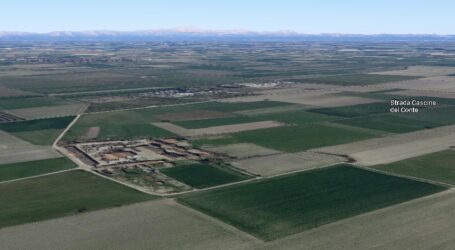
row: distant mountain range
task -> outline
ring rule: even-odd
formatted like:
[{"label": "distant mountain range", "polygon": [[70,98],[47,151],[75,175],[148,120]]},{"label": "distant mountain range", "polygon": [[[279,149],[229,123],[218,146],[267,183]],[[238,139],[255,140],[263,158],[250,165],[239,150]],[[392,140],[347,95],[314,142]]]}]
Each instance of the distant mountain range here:
[{"label": "distant mountain range", "polygon": [[67,41],[353,41],[351,42],[360,41],[378,41],[415,42],[424,41],[428,42],[435,41],[455,41],[455,35],[414,34],[381,34],[373,35],[351,34],[306,34],[290,31],[262,32],[235,30],[224,30],[220,31],[189,29],[167,29],[165,30],[123,31],[61,31],[45,33],[13,32],[0,32],[0,41],[46,41],[50,42]]}]

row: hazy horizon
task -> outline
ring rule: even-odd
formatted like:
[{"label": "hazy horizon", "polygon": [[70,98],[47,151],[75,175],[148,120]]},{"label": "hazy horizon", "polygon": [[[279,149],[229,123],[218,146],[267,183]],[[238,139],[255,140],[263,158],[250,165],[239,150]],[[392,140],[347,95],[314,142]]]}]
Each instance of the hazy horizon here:
[{"label": "hazy horizon", "polygon": [[455,2],[447,0],[419,1],[404,0],[400,1],[385,0],[376,2],[355,0],[339,1],[332,0],[308,1],[285,0],[279,1],[265,1],[254,0],[246,2],[234,1],[216,1],[198,0],[189,2],[180,0],[155,1],[135,0],[126,2],[101,0],[96,2],[85,0],[70,2],[45,0],[37,2],[25,0],[3,3],[0,18],[0,31],[15,32],[46,33],[60,31],[89,31],[98,30],[133,31],[179,29],[183,27],[193,27],[204,30],[243,30],[259,32],[273,32],[285,30],[305,34],[325,34],[329,33],[342,34],[435,34],[442,35],[455,34],[455,19],[451,12],[455,7]]}]

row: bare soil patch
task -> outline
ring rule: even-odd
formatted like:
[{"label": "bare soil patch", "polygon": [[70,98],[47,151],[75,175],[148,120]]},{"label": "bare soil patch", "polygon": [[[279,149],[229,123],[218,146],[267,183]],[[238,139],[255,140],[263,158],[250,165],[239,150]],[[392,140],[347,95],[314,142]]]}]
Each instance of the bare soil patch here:
[{"label": "bare soil patch", "polygon": [[36,119],[45,118],[58,117],[69,116],[83,113],[89,105],[85,104],[68,104],[70,105],[50,106],[32,108],[14,109],[7,111],[11,113],[28,119]]},{"label": "bare soil patch", "polygon": [[207,151],[208,150],[215,152],[226,154],[232,157],[234,157],[238,159],[248,158],[258,156],[262,156],[276,154],[280,153],[281,152],[275,150],[269,149],[264,147],[249,143],[239,143],[235,144],[232,144],[223,146],[211,147],[207,147]]},{"label": "bare soil patch", "polygon": [[360,163],[366,165],[370,165],[387,163],[409,158],[446,149],[455,144],[455,126],[451,125],[437,128],[387,136],[368,140],[361,141],[345,144],[314,149],[311,151],[342,155],[348,155],[356,160]]},{"label": "bare soil patch", "polygon": [[39,146],[33,145],[14,136],[1,130],[0,131],[0,164],[7,164],[12,163],[30,161],[35,160],[39,160],[62,157],[56,152],[49,146]]},{"label": "bare soil patch", "polygon": [[172,121],[176,121],[197,120],[206,119],[221,118],[234,116],[231,114],[217,111],[203,110],[193,110],[195,111],[188,112],[184,112],[168,113],[164,114],[156,115],[157,118],[161,120]]},{"label": "bare soil patch", "polygon": [[97,138],[100,132],[100,127],[91,127],[87,129],[87,131],[83,137],[85,139],[93,139]]},{"label": "bare soil patch", "polygon": [[372,74],[396,75],[413,76],[422,76],[426,77],[435,76],[443,76],[455,73],[455,67],[435,66],[411,66],[406,69],[402,70],[387,71],[381,72],[374,72],[370,74]]},{"label": "bare soil patch", "polygon": [[196,135],[193,132],[192,134],[192,130],[184,128],[174,124],[167,122],[154,122],[156,123],[152,123],[152,125],[166,130],[178,135],[185,137],[189,137],[194,136]]},{"label": "bare soil patch", "polygon": [[394,88],[404,89],[417,90],[440,91],[455,92],[455,77],[445,76],[437,76],[435,77],[430,77],[417,79],[393,83],[386,84],[387,87]]},{"label": "bare soil patch", "polygon": [[270,176],[301,170],[306,170],[346,161],[346,158],[330,155],[326,155],[313,152],[298,152],[300,153],[284,154],[278,154],[260,157],[256,157],[233,162],[232,165],[236,167],[261,176]]},{"label": "bare soil patch", "polygon": [[274,107],[257,109],[247,110],[245,110],[234,112],[238,114],[251,116],[268,114],[272,114],[284,112],[288,112],[302,110],[307,108],[309,108],[304,105],[300,105],[296,104],[298,105],[291,105]]},{"label": "bare soil patch", "polygon": [[424,96],[442,98],[455,98],[455,92],[438,91],[430,90],[400,90],[402,91],[397,91],[389,92],[389,94],[394,95],[414,96]]},{"label": "bare soil patch", "polygon": [[9,97],[22,96],[31,95],[34,93],[28,92],[22,91],[22,90],[7,88],[3,86],[0,86],[0,97]]},{"label": "bare soil patch", "polygon": [[450,148],[451,146],[455,146],[455,133],[454,135],[438,137],[431,139],[422,140],[414,142],[406,143],[401,144],[368,151],[351,154],[350,157],[356,160],[360,164],[368,166],[380,164],[384,164],[418,156],[422,155],[436,152],[444,150]]},{"label": "bare soil patch", "polygon": [[284,124],[274,121],[261,121],[257,122],[227,125],[210,127],[198,129],[187,129],[174,124],[165,122],[153,123],[151,124],[153,125],[169,131],[176,134],[187,137],[206,136],[222,134],[234,133],[238,132],[268,128],[283,126]]}]

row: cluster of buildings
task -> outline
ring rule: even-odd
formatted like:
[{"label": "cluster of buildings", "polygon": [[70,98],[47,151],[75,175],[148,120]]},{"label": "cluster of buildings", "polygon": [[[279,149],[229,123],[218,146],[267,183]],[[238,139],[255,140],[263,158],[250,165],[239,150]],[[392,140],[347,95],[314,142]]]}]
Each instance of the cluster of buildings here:
[{"label": "cluster of buildings", "polygon": [[181,160],[191,160],[198,161],[214,157],[212,153],[198,149],[192,148],[190,144],[185,140],[169,139],[157,139],[153,140],[145,139],[140,140],[130,141],[118,141],[102,142],[84,143],[76,144],[72,147],[80,153],[75,155],[80,158],[84,157],[89,159],[80,159],[86,162],[91,162],[93,167],[99,167],[123,164],[140,163],[144,163],[145,162],[151,164],[156,163],[171,162]]}]

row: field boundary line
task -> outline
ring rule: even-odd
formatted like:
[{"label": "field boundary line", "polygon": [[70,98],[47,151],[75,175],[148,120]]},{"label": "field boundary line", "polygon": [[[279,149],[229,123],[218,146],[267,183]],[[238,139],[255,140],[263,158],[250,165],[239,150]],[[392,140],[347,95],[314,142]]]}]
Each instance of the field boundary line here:
[{"label": "field boundary line", "polygon": [[374,172],[391,176],[399,177],[409,179],[411,180],[423,182],[435,185],[442,186],[449,188],[455,188],[455,185],[439,181],[432,180],[423,178],[405,175],[381,170],[369,167],[358,165],[354,163],[353,164],[349,164],[354,167],[368,171]]},{"label": "field boundary line", "polygon": [[[386,211],[398,208],[405,206],[413,205],[413,203],[417,203],[422,202],[426,200],[437,198],[441,196],[450,195],[455,192],[455,188],[449,188],[449,189],[435,193],[423,196],[406,201],[396,204],[388,206],[378,209],[363,213],[342,219],[331,223],[325,224],[315,228],[297,233],[297,234],[293,234],[280,238],[276,239],[275,241],[284,241],[291,237],[297,237],[297,235],[302,235],[308,232],[320,230],[328,226],[341,224],[342,226],[346,222],[352,220],[356,218],[360,218],[372,215]],[[274,241],[265,242],[265,244],[269,243]]]},{"label": "field boundary line", "polygon": [[165,200],[169,205],[173,205],[178,207],[195,215],[196,216],[201,217],[209,221],[210,222],[215,224],[230,232],[234,233],[234,234],[251,241],[253,241],[257,243],[264,243],[264,241],[230,224],[223,222],[223,221],[209,215],[200,211],[194,209],[189,206],[186,205],[179,202],[173,198],[169,199],[165,199]]},{"label": "field boundary line", "polygon": [[61,173],[78,170],[80,168],[70,168],[72,169],[67,169],[53,172],[49,172],[49,173],[42,174],[26,177],[19,178],[10,180],[2,181],[1,180],[0,185],[3,184],[12,182],[25,180],[37,178],[41,177],[48,176]]},{"label": "field boundary line", "polygon": [[54,141],[54,143],[52,145],[53,148],[56,149],[57,149],[57,144],[66,133],[78,120],[81,116],[81,114],[78,114],[73,120],[60,134]]},{"label": "field boundary line", "polygon": [[215,99],[211,99],[211,100],[195,102],[181,103],[176,104],[160,105],[152,105],[141,107],[130,108],[122,109],[111,110],[103,111],[89,112],[83,113],[87,115],[88,115],[104,113],[116,112],[123,111],[138,110],[143,109],[154,108],[167,107],[180,106],[205,103],[216,101]]},{"label": "field boundary line", "polygon": [[235,185],[240,184],[246,183],[258,180],[265,179],[265,178],[261,176],[257,176],[257,177],[249,179],[239,181],[215,186],[199,189],[193,188],[195,189],[191,190],[175,193],[166,194],[165,197],[173,197],[178,195],[182,195],[188,193],[198,192],[211,190],[221,188]]}]

